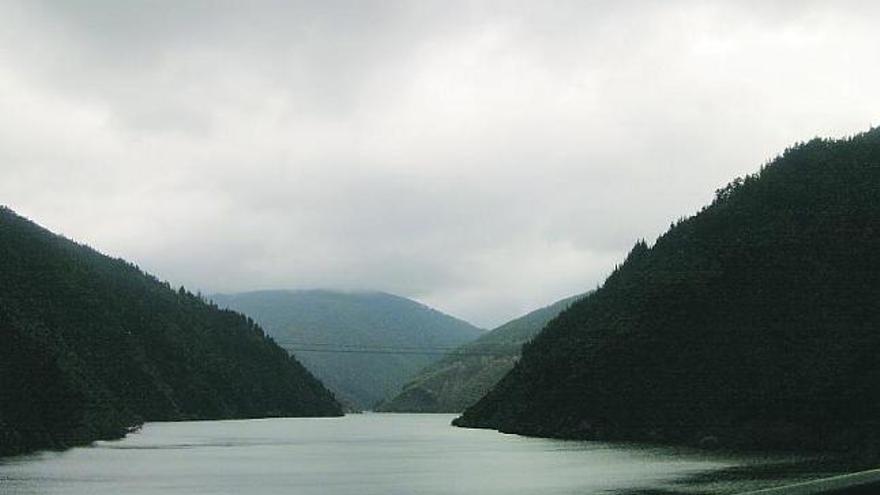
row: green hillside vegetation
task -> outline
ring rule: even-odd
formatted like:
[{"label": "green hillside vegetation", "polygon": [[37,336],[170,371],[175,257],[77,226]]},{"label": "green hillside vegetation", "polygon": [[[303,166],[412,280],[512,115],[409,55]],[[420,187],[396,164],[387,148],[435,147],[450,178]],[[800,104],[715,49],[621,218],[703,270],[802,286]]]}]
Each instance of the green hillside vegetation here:
[{"label": "green hillside vegetation", "polygon": [[371,409],[381,400],[396,392],[423,367],[441,358],[445,350],[450,350],[483,334],[482,329],[411,300],[381,292],[347,292],[323,290],[293,290],[289,291],[262,291],[238,294],[211,296],[218,304],[242,311],[254,317],[281,345],[293,350],[306,367],[319,378],[351,409]]},{"label": "green hillside vegetation", "polygon": [[50,232],[0,206],[0,455],[16,454],[42,448],[62,448],[99,439],[118,438],[144,421],[163,420],[248,418],[272,416],[340,416],[341,408],[328,390],[244,315],[212,306],[183,289],[175,290],[123,260],[113,259]]},{"label": "green hillside vegetation", "polygon": [[876,129],[844,140],[817,139],[793,147],[755,174],[735,181],[718,191],[715,201],[696,215],[675,224],[651,246],[639,241],[625,260],[592,296],[571,306],[523,349],[523,357],[490,393],[454,421],[457,425],[552,437],[719,443],[723,445],[799,448],[854,448],[877,443],[880,412],[880,228],[880,130]]},{"label": "green hillside vegetation", "polygon": [[584,294],[562,300],[501,325],[472,342],[465,344],[452,352],[439,361],[426,367],[395,396],[378,407],[378,411],[397,412],[444,413],[461,412],[486,394],[513,366],[519,357],[522,345],[534,337],[546,324]]}]

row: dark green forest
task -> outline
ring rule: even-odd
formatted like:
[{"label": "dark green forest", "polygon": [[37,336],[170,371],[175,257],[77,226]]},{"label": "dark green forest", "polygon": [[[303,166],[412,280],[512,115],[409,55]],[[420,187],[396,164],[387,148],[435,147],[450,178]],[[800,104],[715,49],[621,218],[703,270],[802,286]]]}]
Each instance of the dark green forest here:
[{"label": "dark green forest", "polygon": [[275,290],[211,296],[220,306],[241,311],[255,318],[279,344],[294,351],[303,364],[331,389],[340,400],[352,410],[372,409],[378,402],[394,394],[423,367],[442,358],[444,352],[479,337],[484,331],[466,322],[409,299],[382,292],[314,290]]},{"label": "dark green forest", "polygon": [[378,406],[379,411],[400,412],[439,413],[443,412],[458,413],[473,404],[482,397],[512,368],[519,357],[522,345],[538,334],[546,324],[575,301],[586,295],[578,295],[561,300],[510,321],[490,331],[474,341],[461,346],[422,370],[404,386],[400,392]]},{"label": "dark green forest", "polygon": [[248,318],[231,310],[222,310],[180,287],[178,291],[127,262],[111,258],[45,230],[7,208],[0,207],[0,456],[44,448],[62,448],[95,440],[119,437],[145,421],[164,420],[249,418],[275,416],[332,416],[342,414],[340,406],[322,384]]},{"label": "dark green forest", "polygon": [[705,443],[750,447],[854,449],[880,440],[880,171],[880,128],[843,140],[816,139],[792,147],[756,173],[734,181],[717,192],[715,200],[697,214],[676,223],[651,246],[640,241],[593,295],[579,302],[552,321],[540,335],[524,347],[521,361],[492,391],[455,421],[456,425],[551,437]]}]

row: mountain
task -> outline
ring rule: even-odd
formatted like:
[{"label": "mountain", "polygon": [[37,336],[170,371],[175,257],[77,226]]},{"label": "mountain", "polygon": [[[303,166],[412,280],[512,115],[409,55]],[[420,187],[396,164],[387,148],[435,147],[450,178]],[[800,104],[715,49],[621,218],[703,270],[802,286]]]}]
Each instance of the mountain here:
[{"label": "mountain", "polygon": [[721,443],[726,445],[801,448],[852,448],[877,442],[880,413],[880,175],[880,128],[843,140],[816,139],[789,149],[758,172],[718,190],[714,201],[694,216],[677,222],[651,246],[639,241],[601,288],[560,315],[524,349],[522,358],[496,387],[455,421],[456,425],[551,437]]},{"label": "mountain", "polygon": [[323,290],[299,290],[295,291],[262,291],[228,295],[211,296],[220,305],[242,311],[254,317],[281,345],[293,350],[306,367],[318,377],[344,402],[352,409],[370,409],[378,402],[398,390],[423,367],[439,359],[445,352],[482,335],[482,329],[411,300],[381,292],[346,292]]},{"label": "mountain", "polygon": [[585,296],[579,295],[564,299],[546,307],[536,310],[493,329],[476,340],[454,350],[440,360],[423,369],[416,377],[404,386],[401,392],[378,407],[378,411],[395,412],[461,412],[486,394],[512,367],[519,358],[522,345],[541,331],[547,323],[577,300]]},{"label": "mountain", "polygon": [[271,416],[340,416],[341,407],[319,381],[262,332],[249,318],[229,310],[220,310],[181,288],[177,291],[123,260],[110,258],[46,230],[6,208],[0,207],[0,456],[44,448],[60,448],[104,438],[118,438],[144,421],[165,420],[247,418]]}]

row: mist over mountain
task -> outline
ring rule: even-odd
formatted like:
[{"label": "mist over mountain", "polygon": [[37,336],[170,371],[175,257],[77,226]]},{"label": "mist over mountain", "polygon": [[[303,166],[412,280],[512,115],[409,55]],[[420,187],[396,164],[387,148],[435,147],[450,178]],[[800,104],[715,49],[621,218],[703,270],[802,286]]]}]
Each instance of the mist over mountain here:
[{"label": "mist over mountain", "polygon": [[880,415],[880,304],[880,128],[842,140],[815,139],[793,147],[752,175],[734,181],[717,192],[715,200],[696,215],[677,222],[651,246],[640,241],[599,290],[559,316],[523,350],[523,357],[490,393],[464,412],[455,424],[533,435],[572,438],[652,440],[694,442],[706,437],[725,444],[817,448],[854,448],[878,440],[877,419]]},{"label": "mist over mountain", "polygon": [[404,386],[402,391],[379,406],[379,411],[396,412],[461,412],[485,395],[512,367],[519,358],[522,345],[539,333],[547,323],[572,304],[587,295],[578,295],[561,300],[508,322],[486,333],[476,340],[463,345],[438,361],[421,370],[416,377]]},{"label": "mist over mountain", "polygon": [[324,290],[280,290],[211,296],[218,305],[244,312],[258,321],[279,344],[289,349],[348,406],[354,409],[371,409],[381,400],[396,392],[423,367],[442,358],[445,352],[479,337],[484,331],[468,323],[409,299],[381,292],[347,292]]},{"label": "mist over mountain", "polygon": [[118,437],[147,420],[220,419],[278,416],[336,416],[343,412],[331,393],[294,358],[268,338],[252,320],[236,312],[219,309],[184,289],[174,289],[122,259],[113,259],[46,230],[6,208],[0,206],[0,456],[44,448],[61,448],[94,440]]}]

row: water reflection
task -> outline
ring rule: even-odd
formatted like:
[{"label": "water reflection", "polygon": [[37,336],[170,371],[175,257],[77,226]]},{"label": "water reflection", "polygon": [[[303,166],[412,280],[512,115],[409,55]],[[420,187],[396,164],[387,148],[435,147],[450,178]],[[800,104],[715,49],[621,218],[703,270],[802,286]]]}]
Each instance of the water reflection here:
[{"label": "water reflection", "polygon": [[698,493],[711,485],[720,492],[730,491],[717,482],[694,485],[686,480],[710,478],[707,474],[754,463],[778,462],[782,459],[758,459],[705,454],[684,449],[647,448],[640,446],[539,439],[449,427],[451,415],[367,414],[325,419],[278,419],[208,422],[152,423],[124,439],[58,453],[42,453],[0,461],[0,491],[4,494],[227,494],[366,495],[421,494],[549,494],[624,493],[652,489]]}]

